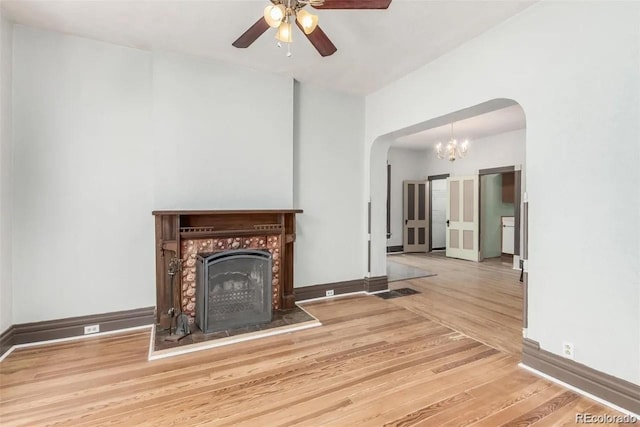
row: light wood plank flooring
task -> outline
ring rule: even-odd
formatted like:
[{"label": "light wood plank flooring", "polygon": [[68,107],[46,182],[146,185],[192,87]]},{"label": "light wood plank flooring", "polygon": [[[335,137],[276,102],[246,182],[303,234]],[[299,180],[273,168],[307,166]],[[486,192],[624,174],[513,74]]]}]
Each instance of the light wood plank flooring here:
[{"label": "light wood plank flooring", "polygon": [[517,367],[518,358],[480,343],[402,306],[418,296],[408,296],[392,300],[384,300],[374,296],[354,296],[307,304],[307,309],[324,323],[321,327],[151,362],[146,360],[150,333],[145,331],[16,350],[0,366],[0,425],[7,426],[66,425],[71,426],[166,426],[170,425],[261,426],[491,426],[549,426],[572,425],[577,412],[614,413],[609,410]]},{"label": "light wood plank flooring", "polygon": [[392,255],[388,258],[392,261],[436,273],[436,276],[392,282],[390,288],[395,289],[406,287],[412,288],[421,292],[411,298],[401,298],[389,300],[394,304],[438,322],[501,351],[518,356],[522,354],[523,300],[523,287],[519,280],[520,271],[511,269],[510,264],[493,259],[478,263],[448,258],[441,254],[410,254]]}]

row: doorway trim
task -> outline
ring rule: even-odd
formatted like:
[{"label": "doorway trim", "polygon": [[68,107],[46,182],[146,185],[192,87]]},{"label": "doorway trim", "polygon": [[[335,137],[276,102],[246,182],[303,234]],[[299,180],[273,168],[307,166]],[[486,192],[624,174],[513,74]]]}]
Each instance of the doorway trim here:
[{"label": "doorway trim", "polygon": [[450,177],[450,174],[446,174],[432,175],[427,177],[427,181],[429,182],[428,198],[429,202],[429,214],[428,247],[428,252],[431,252],[433,250],[432,243],[432,231],[433,223],[432,219],[433,217],[432,188],[431,181],[435,180],[446,179]]},{"label": "doorway trim", "polygon": [[[500,174],[514,172],[514,251],[514,255],[520,257],[520,251],[521,205],[521,167],[516,168],[516,166],[506,166],[504,167],[500,167],[484,169],[479,170],[478,175],[481,177],[485,175]],[[481,230],[478,236],[480,245],[482,237]],[[479,219],[481,222],[482,209],[479,209]],[[481,188],[479,190],[479,202],[480,204],[481,193]],[[481,186],[479,181],[479,186]]]}]

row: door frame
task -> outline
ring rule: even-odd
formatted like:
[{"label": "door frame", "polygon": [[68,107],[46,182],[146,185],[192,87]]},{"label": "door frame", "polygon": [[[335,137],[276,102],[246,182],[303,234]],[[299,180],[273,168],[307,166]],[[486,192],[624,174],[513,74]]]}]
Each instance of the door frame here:
[{"label": "door frame", "polygon": [[428,193],[429,207],[428,242],[428,252],[431,252],[433,250],[432,243],[432,232],[433,220],[432,222],[433,215],[432,208],[433,210],[432,190],[431,181],[435,180],[446,179],[450,177],[450,174],[446,174],[432,175],[427,177],[427,181],[429,182],[429,189]]},{"label": "door frame", "polygon": [[[521,239],[520,235],[521,221],[521,197],[522,193],[521,184],[521,165],[511,165],[513,166],[508,166],[484,169],[478,170],[479,180],[479,195],[478,199],[479,209],[479,220],[481,225],[482,217],[482,207],[480,204],[482,199],[481,194],[481,177],[485,175],[509,173],[514,171],[514,252],[514,256],[518,256],[521,267],[522,263],[520,253],[520,243]],[[479,251],[481,247],[482,237],[481,227],[479,227],[478,239]],[[483,256],[480,256],[480,260],[482,260]]]}]

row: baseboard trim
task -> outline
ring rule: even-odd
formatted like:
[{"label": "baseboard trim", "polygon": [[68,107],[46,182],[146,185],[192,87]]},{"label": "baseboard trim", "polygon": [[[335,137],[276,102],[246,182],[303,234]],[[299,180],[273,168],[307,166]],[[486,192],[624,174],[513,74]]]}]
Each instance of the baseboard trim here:
[{"label": "baseboard trim", "polygon": [[522,364],[559,380],[574,387],[636,414],[640,414],[640,386],[599,371],[574,361],[541,349],[539,343],[526,337],[523,341],[523,349]]},{"label": "baseboard trim", "polygon": [[404,251],[404,249],[403,245],[397,245],[395,246],[387,246],[387,253],[402,252]]},{"label": "baseboard trim", "polygon": [[356,292],[364,290],[364,283],[363,279],[357,279],[346,281],[329,283],[297,288],[294,289],[296,301],[300,301],[322,297],[326,297],[326,291],[330,290],[334,290],[334,296],[337,295]]},{"label": "baseboard trim", "polygon": [[364,289],[365,291],[370,293],[375,292],[383,291],[388,289],[388,278],[385,274],[385,276],[369,277],[365,278]]},{"label": "baseboard trim", "polygon": [[326,291],[330,290],[334,290],[334,296],[359,292],[376,292],[388,289],[388,283],[387,276],[379,276],[377,277],[360,279],[322,284],[315,285],[297,288],[294,291],[296,301],[302,301],[326,297]]},{"label": "baseboard trim", "polygon": [[12,325],[4,331],[0,336],[0,358],[4,354],[9,350],[10,350],[13,345],[14,339],[14,326]]},{"label": "baseboard trim", "polygon": [[155,307],[145,307],[143,308],[91,315],[37,322],[13,325],[0,336],[0,357],[14,346],[45,341],[49,341],[81,336],[85,336],[83,326],[99,324],[101,333],[155,324]]}]

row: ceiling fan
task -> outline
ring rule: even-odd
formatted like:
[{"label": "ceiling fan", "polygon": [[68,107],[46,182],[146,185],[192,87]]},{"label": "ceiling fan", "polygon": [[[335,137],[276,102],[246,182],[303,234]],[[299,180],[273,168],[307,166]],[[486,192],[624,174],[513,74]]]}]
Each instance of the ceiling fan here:
[{"label": "ceiling fan", "polygon": [[[267,5],[264,11],[264,17],[262,17],[238,38],[232,45],[238,48],[246,48],[271,27],[277,28],[276,38],[279,42],[292,43],[292,21],[303,31],[307,38],[322,56],[330,56],[338,50],[318,25],[318,17],[303,9],[307,4],[316,9],[387,9],[392,0],[271,0],[271,4]],[[291,56],[290,50],[286,56]]]}]

